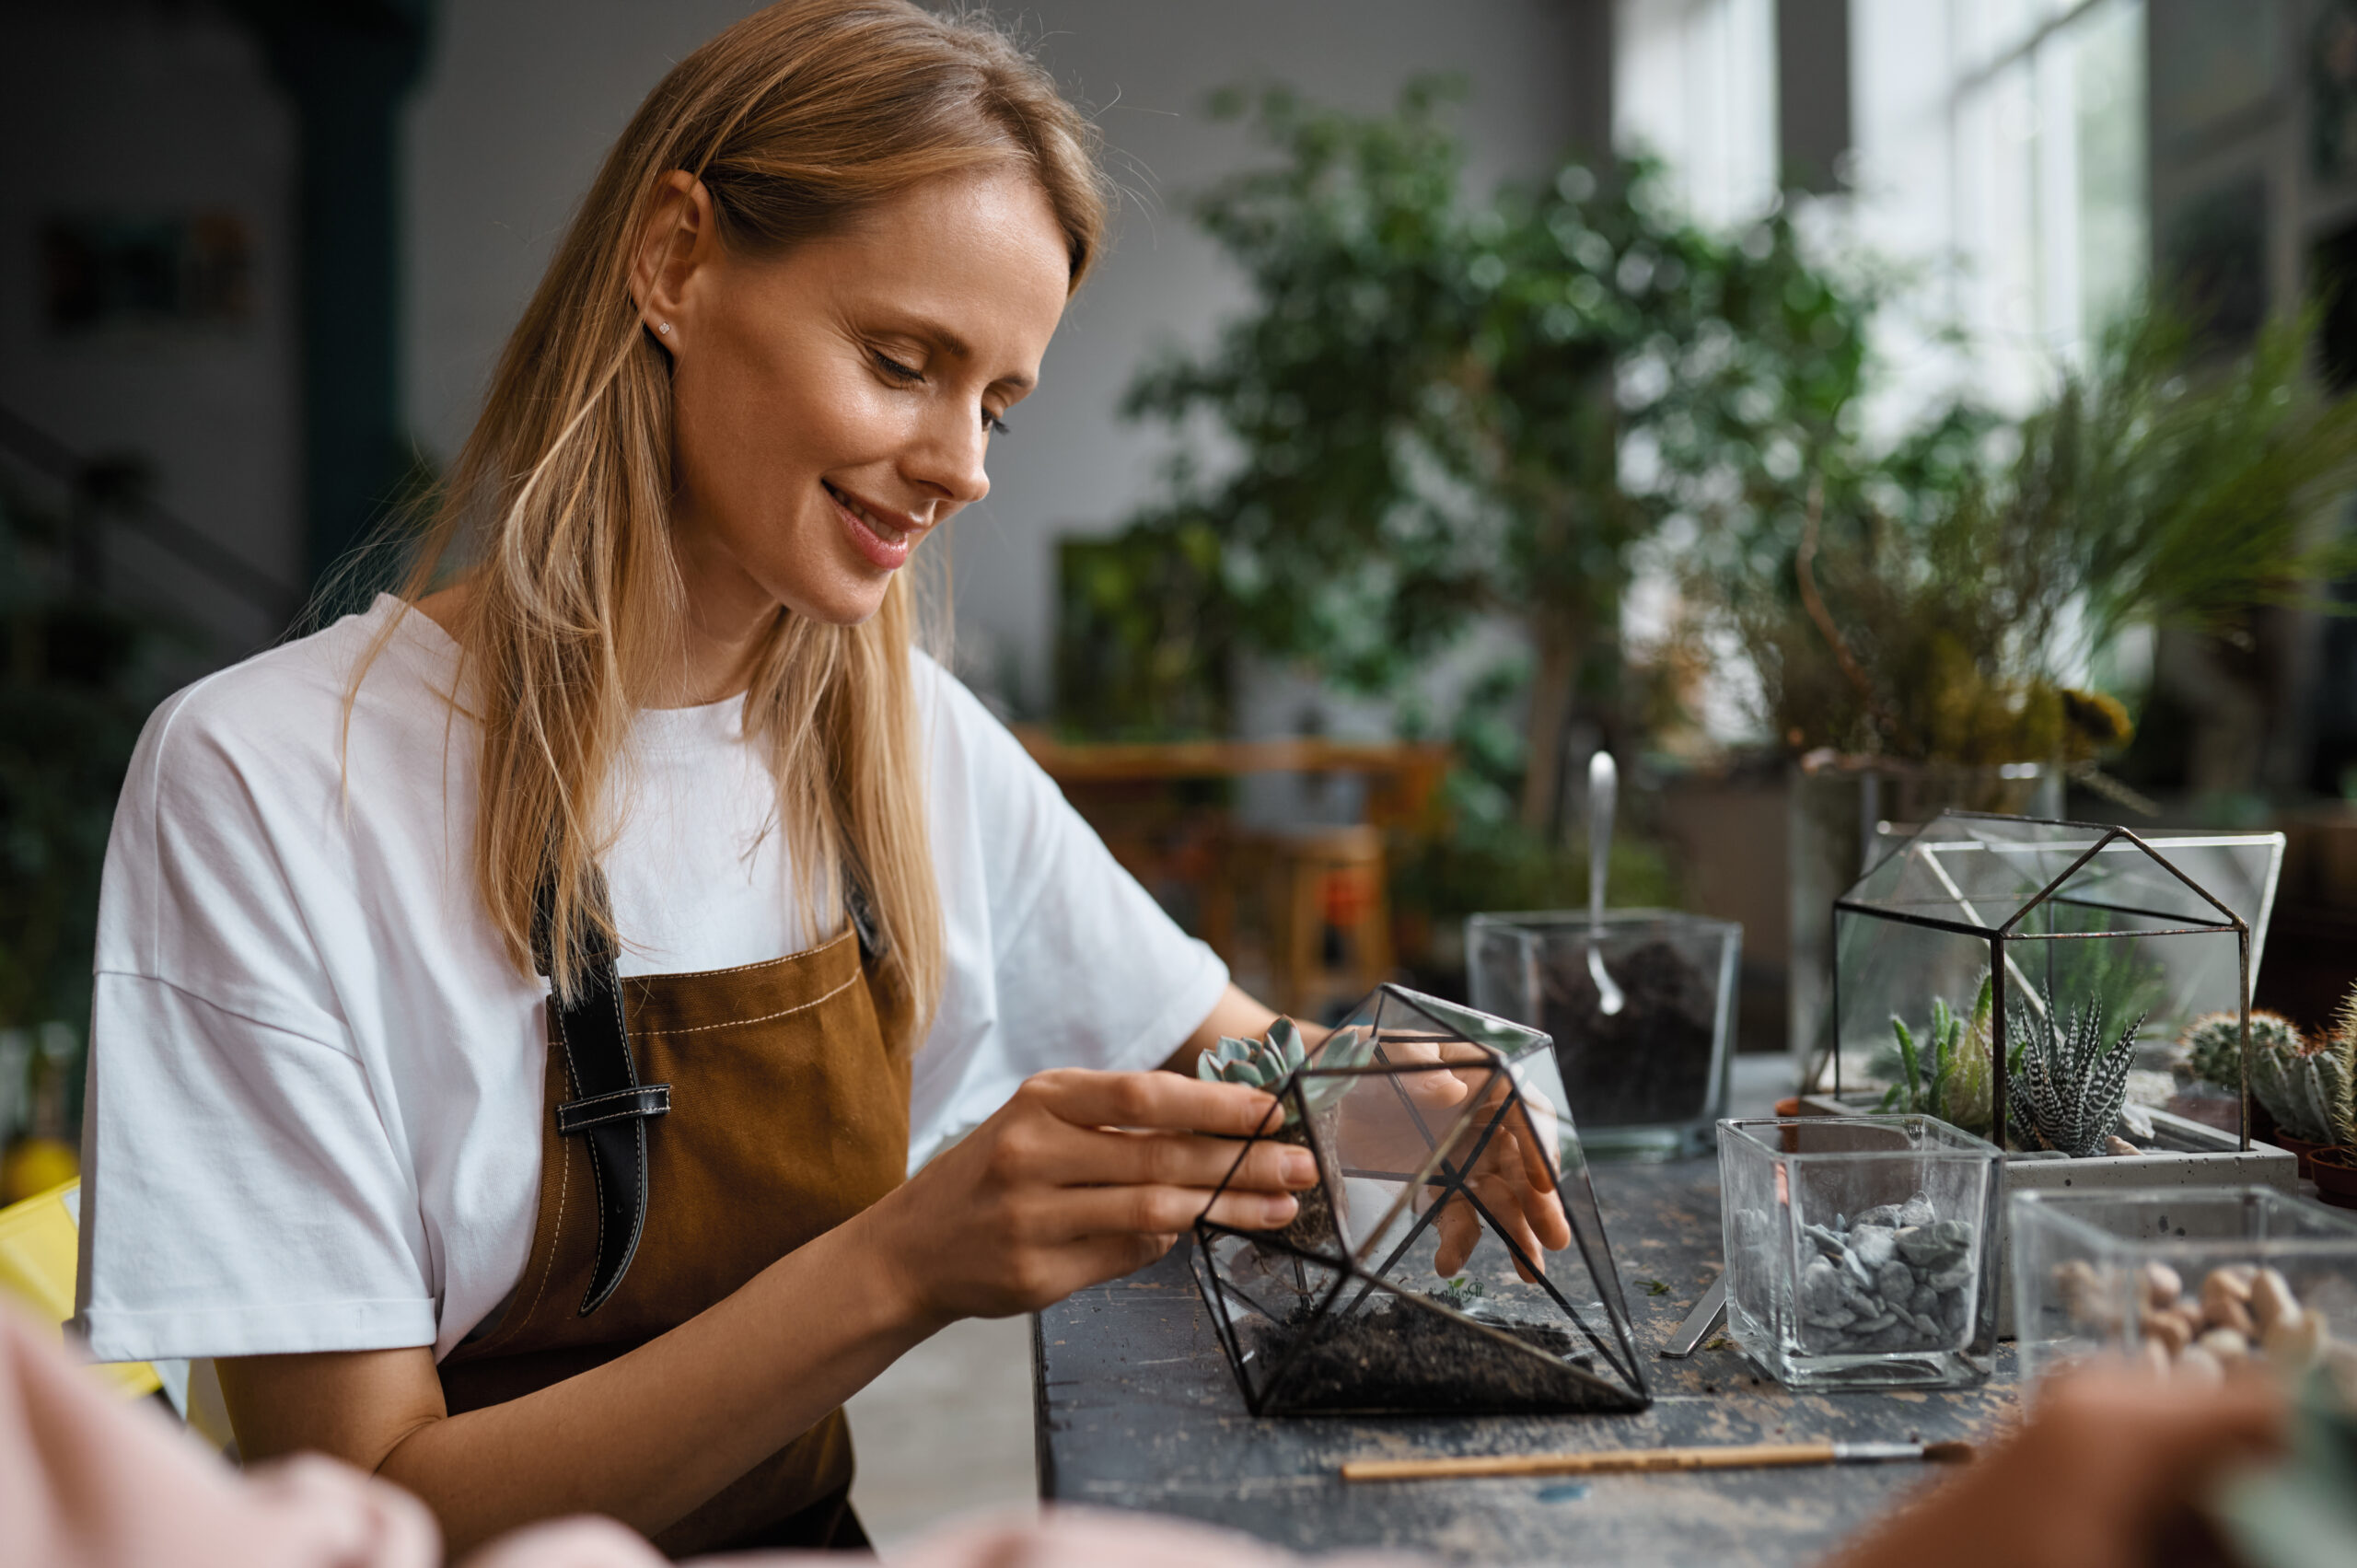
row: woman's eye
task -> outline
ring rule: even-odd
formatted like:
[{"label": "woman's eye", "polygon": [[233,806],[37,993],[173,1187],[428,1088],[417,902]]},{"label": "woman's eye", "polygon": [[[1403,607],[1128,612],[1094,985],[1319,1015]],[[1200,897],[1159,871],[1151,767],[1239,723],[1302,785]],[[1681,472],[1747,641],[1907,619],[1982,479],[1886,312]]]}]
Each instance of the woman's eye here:
[{"label": "woman's eye", "polygon": [[881,352],[871,350],[872,356],[878,369],[887,376],[898,381],[913,384],[924,380],[923,372]]},{"label": "woman's eye", "polygon": [[1009,427],[1002,417],[984,409],[981,415],[983,426],[988,435],[1004,436],[1009,433]]}]

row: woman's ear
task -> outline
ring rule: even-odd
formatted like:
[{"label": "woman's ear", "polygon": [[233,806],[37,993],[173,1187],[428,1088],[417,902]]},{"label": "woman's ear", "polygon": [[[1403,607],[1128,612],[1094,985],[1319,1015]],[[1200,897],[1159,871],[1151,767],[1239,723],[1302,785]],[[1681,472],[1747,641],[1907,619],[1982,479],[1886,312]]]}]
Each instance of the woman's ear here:
[{"label": "woman's ear", "polygon": [[717,251],[717,233],[711,194],[699,180],[683,169],[665,174],[639,240],[631,275],[631,287],[645,329],[675,357],[692,327],[692,280]]}]

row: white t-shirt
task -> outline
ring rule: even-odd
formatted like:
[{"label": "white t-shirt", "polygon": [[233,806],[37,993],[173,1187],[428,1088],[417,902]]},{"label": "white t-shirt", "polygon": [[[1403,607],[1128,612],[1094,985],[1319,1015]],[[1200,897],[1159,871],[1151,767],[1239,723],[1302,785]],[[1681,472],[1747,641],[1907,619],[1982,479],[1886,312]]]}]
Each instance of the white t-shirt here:
[{"label": "white t-shirt", "polygon": [[[100,906],[83,1207],[82,1328],[103,1360],[455,1345],[505,1298],[527,1263],[540,1172],[545,983],[512,966],[472,889],[476,728],[448,704],[459,649],[434,622],[386,596],[368,611],[203,679],[159,707],[144,730],[115,818]],[[913,1062],[911,1168],[999,1107],[1026,1075],[1052,1065],[1146,1068],[1174,1050],[1218,1001],[1227,972],[1208,947],[1184,935],[1111,856],[1016,741],[953,677],[920,656],[914,670],[948,968],[938,1016]],[[640,714],[625,830],[603,862],[628,973],[697,971],[763,960],[814,945],[796,917],[767,772],[741,736],[741,701]],[[357,658],[393,617],[399,622],[359,691],[342,753],[343,696]]]}]

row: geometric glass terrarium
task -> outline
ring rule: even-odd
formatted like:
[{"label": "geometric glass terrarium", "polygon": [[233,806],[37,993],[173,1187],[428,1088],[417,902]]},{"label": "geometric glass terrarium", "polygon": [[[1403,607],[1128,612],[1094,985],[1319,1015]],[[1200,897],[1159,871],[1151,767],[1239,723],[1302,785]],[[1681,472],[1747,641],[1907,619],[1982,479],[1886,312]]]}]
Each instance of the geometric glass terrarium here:
[{"label": "geometric glass terrarium", "polygon": [[1650,1402],[1621,1292],[1549,1038],[1543,1033],[1387,983],[1273,1086],[1282,1111],[1240,1148],[1237,1165],[1263,1140],[1302,1144],[1315,1155],[1320,1178],[1283,1228],[1243,1231],[1199,1219],[1190,1262],[1248,1409],[1256,1414],[1538,1413],[1638,1411]]},{"label": "geometric glass terrarium", "polygon": [[[1956,812],[1936,818],[1835,901],[1834,1093],[1876,1062],[1900,1109],[1921,1110],[1997,1142],[2081,1156],[2101,1154],[2115,1131],[2137,1044],[2170,1041],[2192,1016],[2221,1010],[2238,1016],[2247,1063],[2250,980],[2256,965],[2252,925],[2223,894],[2272,891],[2280,835],[2169,835],[2155,841],[2121,827]],[[2249,1150],[2247,1088],[2239,1147]],[[2031,1090],[2030,1104],[2008,1105],[2018,1086]]]}]

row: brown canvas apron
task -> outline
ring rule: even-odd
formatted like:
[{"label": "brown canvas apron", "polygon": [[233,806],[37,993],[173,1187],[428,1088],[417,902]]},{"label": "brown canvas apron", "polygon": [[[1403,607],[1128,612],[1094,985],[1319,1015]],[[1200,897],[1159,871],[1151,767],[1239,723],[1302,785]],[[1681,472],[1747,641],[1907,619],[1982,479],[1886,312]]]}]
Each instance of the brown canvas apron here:
[{"label": "brown canvas apron", "polygon": [[[902,1181],[909,1141],[909,1054],[885,1043],[905,1038],[897,986],[871,982],[855,929],[807,952],[727,970],[611,979],[639,1087],[594,1099],[630,1102],[623,1112],[644,1133],[643,1220],[629,1249],[600,1234],[616,1221],[610,1167],[594,1161],[585,1131],[560,1132],[560,1106],[579,1124],[585,1088],[557,1007],[552,1003],[539,1213],[526,1271],[494,1329],[456,1349],[439,1369],[450,1414],[517,1399],[621,1355],[730,1295],[772,1262],[859,1213]],[[839,1410],[659,1536],[655,1543],[674,1557],[733,1548],[865,1545],[846,1502],[853,1464],[847,1423]],[[622,1258],[619,1283],[592,1278],[610,1267],[601,1251]]]}]

